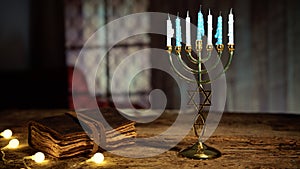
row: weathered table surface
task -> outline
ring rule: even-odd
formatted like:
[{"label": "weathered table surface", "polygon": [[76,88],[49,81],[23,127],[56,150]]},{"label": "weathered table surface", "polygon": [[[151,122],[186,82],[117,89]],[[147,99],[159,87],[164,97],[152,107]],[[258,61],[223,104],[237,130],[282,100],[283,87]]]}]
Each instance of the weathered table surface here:
[{"label": "weathered table surface", "polygon": [[[41,164],[37,164],[28,160],[27,163],[31,168],[60,168],[58,169],[80,168],[163,168],[167,169],[172,168],[181,168],[179,169],[190,168],[300,168],[300,116],[294,115],[290,115],[250,114],[224,113],[221,121],[216,131],[205,143],[219,149],[222,153],[222,157],[211,160],[194,160],[177,156],[180,150],[189,146],[197,140],[192,132],[187,136],[174,148],[158,156],[138,159],[121,157],[104,151],[105,163],[98,165],[90,163],[81,163],[87,159],[86,157],[79,157],[68,159],[60,160],[46,156],[47,162]],[[66,110],[29,110],[23,111],[17,110],[1,111],[0,126],[0,130],[7,128],[12,129],[15,134],[14,136],[20,140],[21,145],[18,149],[10,150],[5,150],[5,159],[10,160],[6,165],[0,160],[0,168],[24,168],[22,158],[25,156],[33,155],[36,151],[28,146],[27,141],[27,121],[34,119],[39,119],[45,117],[63,114]],[[154,135],[168,128],[172,122],[172,118],[177,117],[171,112],[167,111],[161,118],[150,125],[145,124],[141,125],[137,125],[137,132],[143,136]],[[0,146],[2,147],[8,144],[8,140],[0,137]]]}]

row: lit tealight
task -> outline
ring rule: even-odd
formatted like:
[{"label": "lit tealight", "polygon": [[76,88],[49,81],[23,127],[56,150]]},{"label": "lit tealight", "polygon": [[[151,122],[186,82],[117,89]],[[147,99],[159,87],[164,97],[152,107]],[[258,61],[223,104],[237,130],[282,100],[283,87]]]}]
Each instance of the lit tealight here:
[{"label": "lit tealight", "polygon": [[33,160],[37,163],[41,163],[45,160],[45,156],[44,153],[40,152],[35,153],[32,157],[31,155],[32,160]]},{"label": "lit tealight", "polygon": [[104,160],[104,155],[101,153],[97,153],[93,155],[90,160],[96,163],[97,164],[99,164],[103,162]]},{"label": "lit tealight", "polygon": [[10,129],[8,129],[4,130],[4,131],[0,133],[1,136],[7,139],[11,137],[13,133],[12,132]]},{"label": "lit tealight", "polygon": [[19,140],[17,139],[13,139],[11,140],[10,140],[8,145],[6,146],[9,148],[17,148],[19,145]]}]

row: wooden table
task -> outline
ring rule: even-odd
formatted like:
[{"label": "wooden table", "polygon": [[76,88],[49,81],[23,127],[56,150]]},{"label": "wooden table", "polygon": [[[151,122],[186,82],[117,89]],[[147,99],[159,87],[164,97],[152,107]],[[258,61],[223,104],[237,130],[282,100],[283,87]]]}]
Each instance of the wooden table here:
[{"label": "wooden table", "polygon": [[[60,160],[46,156],[48,162],[41,164],[36,164],[28,159],[27,164],[33,168],[55,168],[59,169],[80,168],[113,168],[117,169],[124,168],[162,168],[166,169],[173,168],[183,169],[196,168],[300,168],[300,116],[294,115],[289,115],[250,114],[224,113],[221,121],[213,136],[212,135],[206,143],[218,149],[222,152],[222,157],[211,160],[194,160],[177,156],[180,150],[189,146],[197,140],[194,136],[192,132],[187,136],[174,148],[160,155],[154,157],[141,159],[125,158],[104,151],[105,163],[98,166],[90,163],[80,163],[86,160],[86,157],[79,157],[68,159]],[[66,110],[29,110],[23,111],[17,110],[1,111],[0,129],[10,128],[15,132],[14,136],[19,139],[21,144],[20,148],[13,150],[5,150],[6,160],[13,160],[6,164],[0,161],[0,168],[24,168],[22,158],[25,156],[33,155],[36,151],[27,145],[27,121],[34,119],[39,119],[45,117],[63,114]],[[155,135],[156,133],[165,129],[172,123],[172,118],[176,117],[172,111],[166,111],[162,117],[155,121],[156,125],[137,124],[137,132],[141,135],[145,136]],[[8,140],[0,138],[0,146],[2,147],[8,144]]]}]

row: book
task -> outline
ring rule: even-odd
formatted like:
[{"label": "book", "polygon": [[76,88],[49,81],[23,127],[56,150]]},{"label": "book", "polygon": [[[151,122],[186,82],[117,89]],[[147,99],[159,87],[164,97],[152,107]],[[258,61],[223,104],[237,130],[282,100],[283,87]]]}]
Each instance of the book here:
[{"label": "book", "polygon": [[89,110],[77,112],[67,112],[63,115],[44,118],[39,120],[30,121],[28,125],[28,144],[32,147],[38,150],[46,153],[58,158],[66,158],[81,155],[91,155],[100,150],[108,150],[117,148],[128,145],[134,144],[134,139],[137,135],[135,126],[135,122],[131,121],[126,118],[117,110],[113,108],[101,108],[100,111],[107,124],[102,121],[98,111],[94,110]]}]

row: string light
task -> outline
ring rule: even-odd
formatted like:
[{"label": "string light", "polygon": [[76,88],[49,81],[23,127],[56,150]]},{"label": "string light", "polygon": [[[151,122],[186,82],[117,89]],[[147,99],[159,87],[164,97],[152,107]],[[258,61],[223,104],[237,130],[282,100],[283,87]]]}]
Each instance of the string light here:
[{"label": "string light", "polygon": [[32,157],[31,155],[32,159],[33,160],[37,163],[41,163],[45,160],[45,156],[44,153],[40,152],[35,153]]},{"label": "string light", "polygon": [[27,156],[23,158],[23,162],[24,166],[28,169],[29,169],[31,168],[27,165],[25,160],[28,159],[34,160],[36,163],[41,163],[45,161],[45,157],[44,153],[40,152],[39,152],[35,153],[35,154],[31,156]]},{"label": "string light", "polygon": [[5,158],[5,154],[3,150],[8,148],[9,149],[14,149],[18,147],[19,145],[19,140],[17,139],[14,139],[10,140],[8,145],[2,148],[1,147],[2,158],[2,162],[3,160],[5,164],[7,161]]},{"label": "string light", "polygon": [[10,129],[8,129],[4,130],[4,131],[0,133],[1,136],[7,139],[11,137],[13,133],[12,132]]},{"label": "string light", "polygon": [[82,165],[88,162],[93,162],[91,163],[99,164],[103,163],[104,159],[104,155],[103,154],[98,152],[99,153],[96,153],[89,159],[85,161],[78,164],[74,164],[73,166],[74,168],[78,166],[78,165]]},{"label": "string light", "polygon": [[8,145],[5,147],[9,148],[14,149],[18,147],[19,145],[19,140],[17,139],[14,139],[10,140]]},{"label": "string light", "polygon": [[102,163],[104,160],[104,155],[101,153],[96,153],[88,160],[87,161],[87,162],[91,162],[90,161],[95,163],[98,164]]}]

